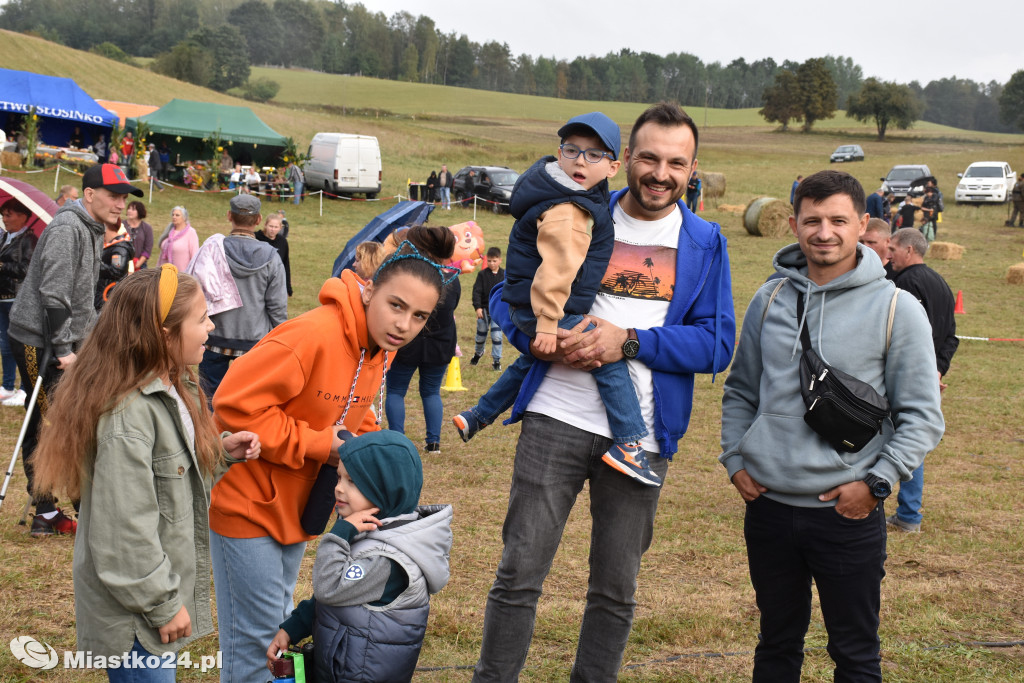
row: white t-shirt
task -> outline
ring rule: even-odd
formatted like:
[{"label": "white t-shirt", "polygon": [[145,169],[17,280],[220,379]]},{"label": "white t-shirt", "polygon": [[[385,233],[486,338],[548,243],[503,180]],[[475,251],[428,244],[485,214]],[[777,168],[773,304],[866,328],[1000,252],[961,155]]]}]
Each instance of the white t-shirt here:
[{"label": "white t-shirt", "polygon": [[[677,208],[665,218],[655,221],[643,221],[628,216],[617,204],[613,214],[615,225],[615,244],[609,265],[590,313],[623,328],[647,329],[664,325],[676,278],[675,267],[682,213]],[[600,398],[596,382],[590,374],[561,364],[552,364],[527,409],[553,418],[583,430],[610,438],[611,434],[604,405]],[[661,452],[654,434],[654,410],[652,377],[650,369],[639,360],[626,360],[649,434],[641,442],[647,452]]]}]

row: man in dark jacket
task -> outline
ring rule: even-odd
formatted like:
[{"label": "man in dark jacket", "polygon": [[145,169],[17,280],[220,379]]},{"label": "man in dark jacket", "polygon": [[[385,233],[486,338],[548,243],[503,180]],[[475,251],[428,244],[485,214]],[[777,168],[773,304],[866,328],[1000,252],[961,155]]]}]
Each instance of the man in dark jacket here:
[{"label": "man in dark jacket", "polygon": [[492,364],[493,370],[499,370],[502,353],[502,333],[499,325],[491,319],[489,311],[489,295],[494,286],[504,280],[505,272],[501,265],[501,250],[497,247],[490,247],[487,252],[487,266],[479,272],[473,287],[472,300],[476,316],[475,352],[470,362],[471,365],[477,365],[484,352],[488,335],[491,339]]},{"label": "man in dark jacket", "polygon": [[[13,354],[23,378],[34,386],[39,375],[43,378],[41,393],[30,415],[22,452],[30,494],[33,486],[32,455],[37,444],[37,431],[50,394],[60,377],[76,360],[76,352],[95,322],[94,292],[98,278],[105,225],[119,224],[127,195],[143,196],[143,192],[130,184],[123,170],[112,164],[90,166],[83,175],[81,199],[68,203],[60,209],[41,236],[35,250],[24,281],[12,308],[9,332]],[[33,536],[75,532],[76,523],[64,516],[51,496],[40,496],[35,499],[36,513],[31,530]],[[38,367],[48,345],[52,350],[52,361],[44,367]]]},{"label": "man in dark jacket", "polygon": [[[955,300],[949,287],[942,276],[922,262],[927,249],[927,241],[920,231],[910,228],[903,228],[891,236],[889,248],[891,264],[896,273],[893,279],[896,286],[917,298],[924,308],[932,330],[932,337],[941,391],[947,386],[941,381],[947,371],[960,341],[956,336],[956,326],[954,313]],[[888,525],[900,531],[919,532],[922,518],[921,509],[923,486],[923,464],[914,470],[912,480],[901,483],[898,496],[898,506],[896,512],[887,518]]]}]

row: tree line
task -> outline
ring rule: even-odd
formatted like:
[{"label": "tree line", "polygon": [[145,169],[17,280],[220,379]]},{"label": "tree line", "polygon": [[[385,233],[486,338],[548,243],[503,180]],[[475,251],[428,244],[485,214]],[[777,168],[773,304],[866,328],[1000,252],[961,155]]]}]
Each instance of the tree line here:
[{"label": "tree line", "polygon": [[[93,51],[126,62],[133,56],[155,58],[152,68],[168,75],[218,90],[241,88],[253,99],[270,99],[276,92],[275,83],[249,82],[250,65],[273,65],[414,82],[458,86],[521,94],[585,100],[640,102],[671,100],[686,106],[745,108],[766,106],[779,77],[800,72],[801,64],[767,58],[751,62],[738,58],[727,64],[703,62],[698,56],[682,52],[663,55],[628,50],[568,60],[542,56],[513,55],[507,43],[473,41],[463,34],[441,32],[430,17],[401,12],[388,17],[361,4],[325,0],[52,0],[11,0],[0,9],[0,28],[32,33],[74,48]],[[1002,87],[998,83],[978,84],[960,79],[945,79],[924,85],[910,84],[920,102],[922,119],[978,130],[1009,131],[1010,127],[999,119],[998,102]],[[816,64],[826,69],[835,87],[836,106],[841,108],[864,86],[863,70],[848,57],[827,55]]]}]

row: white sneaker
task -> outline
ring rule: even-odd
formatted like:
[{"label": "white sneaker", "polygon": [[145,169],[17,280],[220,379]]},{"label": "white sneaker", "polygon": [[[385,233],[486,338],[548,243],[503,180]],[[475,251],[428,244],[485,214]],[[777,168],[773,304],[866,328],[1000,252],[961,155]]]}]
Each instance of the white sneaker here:
[{"label": "white sneaker", "polygon": [[5,400],[15,395],[16,391],[15,389],[9,390],[3,389],[5,388],[0,387],[0,401]]},{"label": "white sneaker", "polygon": [[24,403],[26,398],[26,394],[23,390],[19,389],[0,403],[4,406],[15,407],[24,407]]}]

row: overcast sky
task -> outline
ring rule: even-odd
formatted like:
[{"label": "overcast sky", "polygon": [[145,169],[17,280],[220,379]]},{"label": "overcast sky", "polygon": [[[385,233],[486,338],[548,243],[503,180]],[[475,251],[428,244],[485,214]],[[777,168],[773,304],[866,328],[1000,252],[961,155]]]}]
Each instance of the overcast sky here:
[{"label": "overcast sky", "polygon": [[390,16],[400,11],[431,17],[441,33],[465,33],[470,40],[481,44],[492,40],[507,43],[513,56],[524,54],[570,60],[578,56],[600,56],[626,48],[663,55],[675,52],[691,53],[706,63],[719,62],[726,65],[740,56],[750,62],[769,57],[781,64],[785,59],[800,61],[829,54],[851,58],[862,68],[864,76],[905,83],[916,80],[924,87],[929,81],[954,76],[984,83],[994,80],[1004,85],[1016,70],[1024,69],[1024,2],[1005,0],[989,3],[966,0],[934,0],[906,3],[870,1],[841,3],[824,0],[731,0],[648,2],[613,0],[566,1],[561,0],[359,0],[369,9]]}]

